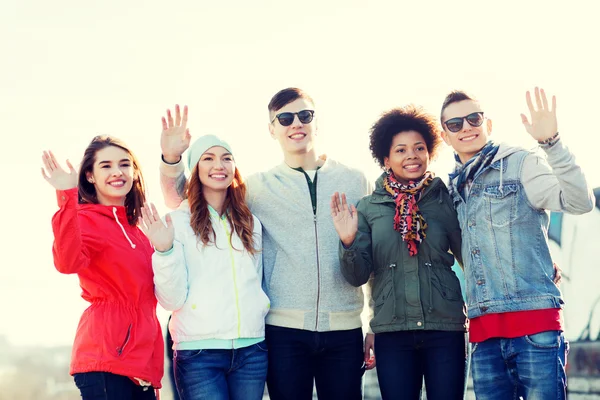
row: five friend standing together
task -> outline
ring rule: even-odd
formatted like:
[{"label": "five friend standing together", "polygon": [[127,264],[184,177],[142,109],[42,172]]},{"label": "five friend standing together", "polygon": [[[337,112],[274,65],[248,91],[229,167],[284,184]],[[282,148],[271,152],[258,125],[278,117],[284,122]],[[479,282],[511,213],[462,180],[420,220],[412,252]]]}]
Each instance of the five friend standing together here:
[{"label": "five friend standing together", "polygon": [[[278,92],[269,103],[269,133],[281,146],[284,162],[268,171],[241,179],[230,144],[212,135],[201,136],[190,146],[187,107],[163,118],[161,184],[167,205],[178,209],[161,219],[153,206],[145,203],[142,174],[135,158],[125,145],[112,137],[95,138],[86,151],[78,177],[71,164],[67,173],[50,152],[43,153],[44,178],[56,188],[60,210],[53,217],[55,266],[62,273],[78,273],[84,298],[91,303],[81,319],[74,344],[71,370],[83,399],[154,399],[162,376],[163,341],[156,315],[156,300],[173,313],[168,327],[173,340],[175,381],[181,399],[261,399],[266,378],[270,399],[311,399],[314,383],[319,399],[362,399],[362,373],[376,365],[382,398],[418,399],[424,378],[428,399],[460,399],[464,396],[467,356],[465,338],[467,323],[459,283],[451,268],[455,258],[464,267],[474,383],[477,399],[566,398],[566,344],[562,332],[562,301],[547,243],[548,210],[582,214],[593,209],[593,196],[580,169],[558,133],[555,98],[550,106],[543,90],[526,96],[530,117],[522,116],[523,124],[546,155],[490,141],[492,124],[476,99],[463,92],[452,92],[443,103],[440,130],[435,117],[412,105],[387,111],[371,128],[370,152],[384,170],[372,191],[363,173],[321,156],[316,150],[317,114],[314,101],[302,90],[290,88]],[[443,140],[454,148],[457,164],[447,186],[427,168]],[[361,314],[365,296],[369,299],[370,328],[363,341]],[[186,150],[190,177],[185,179],[183,157]]]}]

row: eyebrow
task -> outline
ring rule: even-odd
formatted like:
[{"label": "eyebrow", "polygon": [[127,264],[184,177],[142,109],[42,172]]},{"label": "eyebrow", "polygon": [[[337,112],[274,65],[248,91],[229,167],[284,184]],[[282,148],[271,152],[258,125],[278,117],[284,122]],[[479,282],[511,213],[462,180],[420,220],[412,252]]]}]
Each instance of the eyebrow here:
[{"label": "eyebrow", "polygon": [[[113,162],[109,160],[103,160],[105,161],[101,161],[97,164],[101,165],[99,164],[109,164]],[[119,162],[119,163],[124,162],[131,162],[131,160],[129,159],[121,159]]]},{"label": "eyebrow", "polygon": [[[403,146],[407,146],[407,144],[401,143],[398,144],[394,147]],[[413,144],[415,145],[421,144],[425,144],[425,143],[420,141],[415,143]]]},{"label": "eyebrow", "polygon": [[[206,152],[202,154],[202,156],[206,155],[210,155],[215,156],[215,154],[214,153]],[[224,153],[221,157],[229,155],[231,155],[231,153]]]}]

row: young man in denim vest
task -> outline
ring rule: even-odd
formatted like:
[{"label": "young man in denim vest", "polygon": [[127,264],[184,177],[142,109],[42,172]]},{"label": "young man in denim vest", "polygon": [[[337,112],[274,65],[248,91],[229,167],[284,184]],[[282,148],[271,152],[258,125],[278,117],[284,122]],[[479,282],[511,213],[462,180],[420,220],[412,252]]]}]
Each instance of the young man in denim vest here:
[{"label": "young man in denim vest", "polygon": [[[367,335],[364,348],[361,317],[364,305],[363,290],[348,284],[341,274],[338,252],[339,239],[330,215],[330,199],[334,192],[346,192],[349,202],[354,203],[372,191],[363,173],[332,160],[319,157],[315,147],[317,129],[315,105],[311,97],[300,89],[288,88],[275,94],[268,105],[270,136],[279,142],[283,155],[283,162],[268,171],[252,175],[247,180],[247,201],[251,211],[263,224],[263,246],[264,286],[272,304],[266,319],[266,337],[269,359],[267,384],[270,399],[312,399],[314,381],[319,399],[341,399],[358,400],[362,398],[362,375],[365,369],[375,366],[368,360],[373,344],[373,334]],[[161,184],[167,205],[176,208],[185,195],[180,184],[185,180],[181,155],[188,148],[190,138],[186,128],[187,114],[185,109],[183,118],[177,113],[175,120],[163,121],[161,144],[163,159],[161,166]],[[256,151],[261,157],[268,155]]]},{"label": "young man in denim vest", "polygon": [[567,348],[563,335],[562,312],[563,299],[560,291],[553,281],[555,273],[547,242],[548,210],[577,214],[585,213],[593,209],[593,195],[580,168],[558,133],[555,97],[550,108],[544,91],[535,88],[535,107],[528,91],[525,97],[531,116],[520,115],[526,130],[539,144],[546,157],[524,149],[496,143],[490,139],[492,121],[487,118],[480,103],[465,93],[458,91],[450,93],[444,101],[441,112],[444,140],[455,149],[457,168],[450,176],[449,188],[458,214],[462,232],[468,315],[470,319],[470,340],[473,344],[472,369],[475,393],[478,399],[512,399],[521,396],[525,399],[566,399],[566,379],[565,368]]}]

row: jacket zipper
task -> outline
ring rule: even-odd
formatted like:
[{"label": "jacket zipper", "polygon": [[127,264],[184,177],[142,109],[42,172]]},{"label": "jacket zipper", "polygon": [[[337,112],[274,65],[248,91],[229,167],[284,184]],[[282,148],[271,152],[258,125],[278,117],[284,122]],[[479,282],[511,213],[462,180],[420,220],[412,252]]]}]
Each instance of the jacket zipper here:
[{"label": "jacket zipper", "polygon": [[124,341],[122,345],[116,349],[117,351],[118,356],[121,356],[122,352],[123,352],[125,347],[128,343],[130,339],[131,330],[132,328],[132,324],[129,324],[127,331],[127,333]]},{"label": "jacket zipper", "polygon": [[314,206],[314,216],[313,221],[314,219],[315,235],[316,252],[317,266],[317,280],[318,278],[317,287],[317,292],[316,313],[316,317],[315,330],[318,330],[319,314],[320,289],[320,271],[319,254],[318,239],[317,220],[316,213],[316,209]]},{"label": "jacket zipper", "polygon": [[234,256],[233,251],[231,245],[231,234],[226,227],[225,220],[221,219],[221,221],[225,231],[229,237],[229,250],[230,254],[232,271],[234,288],[236,305],[237,317],[237,334],[239,339],[241,332],[241,320],[239,304],[239,297],[237,285],[237,277],[235,267]]}]

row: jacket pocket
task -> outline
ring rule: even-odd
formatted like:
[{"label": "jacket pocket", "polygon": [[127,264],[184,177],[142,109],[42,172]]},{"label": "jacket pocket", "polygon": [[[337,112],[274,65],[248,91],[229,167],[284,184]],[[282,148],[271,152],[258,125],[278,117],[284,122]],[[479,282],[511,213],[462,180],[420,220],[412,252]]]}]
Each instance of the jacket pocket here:
[{"label": "jacket pocket", "polygon": [[439,295],[446,300],[453,301],[462,301],[463,299],[460,287],[460,284],[456,275],[451,269],[444,267],[435,267],[428,263],[425,265],[429,264],[431,271],[431,279],[432,291],[434,287],[439,294]]},{"label": "jacket pocket", "polygon": [[373,288],[374,310],[374,321],[376,325],[381,325],[390,322],[394,316],[395,310],[394,312],[395,295],[393,277],[393,271],[396,267],[396,263],[391,263],[381,270],[380,269],[379,278],[375,276],[375,287]]},{"label": "jacket pocket", "polygon": [[518,217],[518,209],[517,205],[519,193],[519,184],[505,184],[503,185],[494,185],[486,186],[483,191],[483,197],[486,203],[485,219],[495,227],[505,227],[516,220]]},{"label": "jacket pocket", "polygon": [[131,336],[132,324],[130,323],[124,336],[123,340],[120,345],[116,348],[117,355],[120,356],[122,355],[125,349],[129,343],[131,338]]}]

